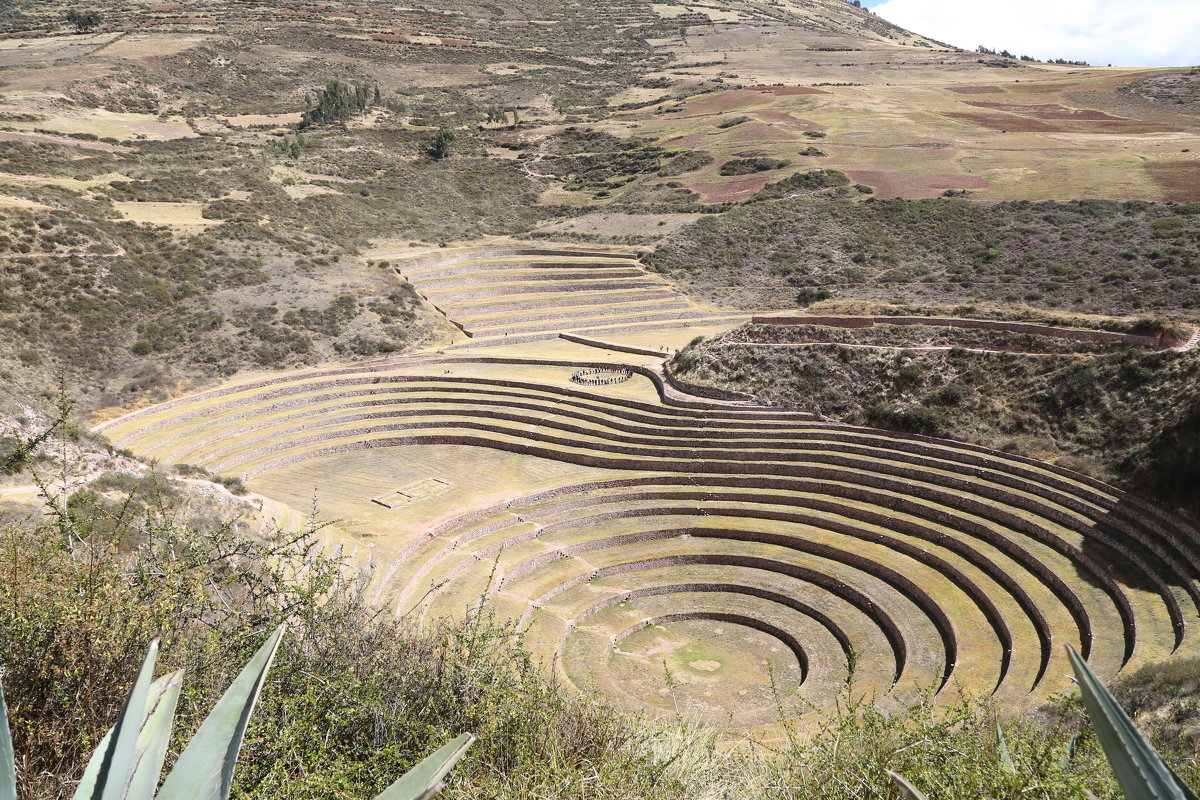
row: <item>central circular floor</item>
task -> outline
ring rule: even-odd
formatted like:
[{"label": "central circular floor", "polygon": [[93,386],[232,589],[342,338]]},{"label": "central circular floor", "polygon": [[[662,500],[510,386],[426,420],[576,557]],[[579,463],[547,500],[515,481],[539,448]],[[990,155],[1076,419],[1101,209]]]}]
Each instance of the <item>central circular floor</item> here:
[{"label": "central circular floor", "polygon": [[[761,725],[775,721],[779,699],[790,705],[796,697],[807,694],[806,667],[808,657],[785,631],[765,632],[753,619],[736,619],[734,615],[696,611],[651,618],[615,634],[611,627],[590,626],[573,632],[568,638],[566,670],[576,685],[593,687],[610,696],[620,695],[625,705],[656,714],[665,712],[717,724]],[[638,615],[631,602],[622,610]]]}]

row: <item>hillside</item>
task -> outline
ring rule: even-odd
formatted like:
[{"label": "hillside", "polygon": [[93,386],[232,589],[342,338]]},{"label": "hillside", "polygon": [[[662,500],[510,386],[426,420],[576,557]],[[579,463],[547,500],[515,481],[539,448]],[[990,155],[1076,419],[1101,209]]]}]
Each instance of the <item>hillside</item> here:
[{"label": "hillside", "polygon": [[770,403],[809,409],[840,421],[973,442],[1059,464],[1102,478],[1138,486],[1170,503],[1199,509],[1194,489],[1200,463],[1188,442],[1200,395],[1200,361],[1197,351],[1152,353],[1119,347],[1105,354],[1103,346],[986,331],[974,337],[932,326],[900,327],[884,325],[856,332],[812,326],[786,327],[759,325],[740,328],[683,349],[669,365],[683,379],[728,390],[746,392]]},{"label": "hillside", "polygon": [[[303,617],[271,718],[294,738],[255,740],[246,796],[321,797],[354,793],[453,728],[477,728],[482,752],[451,797],[696,796],[759,797],[808,777],[844,724],[875,726],[859,740],[926,751],[921,725],[946,712],[936,737],[994,756],[995,717],[1028,734],[1014,749],[1051,798],[1081,795],[1083,774],[1062,760],[1080,714],[1053,699],[1071,689],[1068,644],[1107,682],[1200,656],[1200,534],[1195,499],[1200,351],[1200,119],[1192,102],[1197,72],[1045,64],[962,51],[896,27],[843,0],[537,0],[289,3],[234,0],[95,2],[98,24],[73,31],[64,5],[17,0],[0,37],[0,495],[14,504],[10,573],[33,551],[48,555],[23,595],[73,609],[51,572],[80,580],[71,564],[104,562],[112,592],[127,571],[154,605],[115,645],[124,655],[179,602],[223,636],[266,619]],[[242,574],[203,590],[205,555],[156,584],[155,548],[178,537],[229,549]],[[211,672],[217,637],[171,622],[170,658]],[[741,763],[730,780],[686,773],[746,744],[796,761]],[[0,610],[0,649],[28,651],[38,625]],[[309,730],[337,729],[337,767],[317,766]],[[72,632],[55,622],[63,670],[81,674]],[[885,790],[887,756],[854,766],[878,795]],[[278,538],[303,545],[300,567],[263,550]],[[35,707],[41,673],[29,666],[18,702]],[[956,799],[945,761],[926,773]],[[331,610],[312,578],[345,591]],[[306,695],[306,669],[336,689]],[[979,791],[1016,792],[1008,771]],[[66,731],[77,713],[65,702],[51,712]],[[404,722],[418,706],[421,730],[406,738]],[[65,768],[37,761],[50,787]]]},{"label": "hillside", "polygon": [[987,204],[960,200],[834,202],[826,198],[798,197],[751,203],[723,215],[706,217],[660,241],[648,260],[659,272],[707,298],[747,308],[797,304],[827,311],[852,310],[857,302],[913,308],[964,305],[969,316],[990,309],[1025,306],[1066,314],[1154,316],[1178,320],[1200,320],[1200,203],[1160,205],[1098,201]]},{"label": "hillside", "polygon": [[[389,6],[230,4],[97,5],[101,27],[81,35],[64,31],[63,7],[20,3],[1,42],[0,219],[14,268],[6,285],[4,342],[14,383],[36,394],[44,376],[67,369],[92,406],[120,404],[244,369],[405,350],[446,334],[401,284],[376,285],[360,255],[371,238],[434,243],[496,234],[649,243],[798,170],[834,167],[877,197],[922,197],[960,189],[980,198],[1190,199],[1198,118],[1162,94],[1182,91],[1169,71],[1096,70],[996,60],[945,48],[837,0],[678,6],[611,0],[595,3],[442,4],[398,10]],[[1037,295],[1109,315],[1164,307],[1132,286],[1149,277],[1178,306],[1190,298],[1186,225],[1158,256],[1144,233],[1137,236],[1149,262],[1072,266],[1005,295],[1009,306]],[[295,131],[302,112],[330,79],[379,90],[369,109],[346,126]],[[717,221],[707,220],[668,245],[689,273],[661,254],[653,262],[706,293],[686,244]],[[818,225],[826,242],[865,211],[839,207],[787,223]],[[436,163],[423,155],[432,130],[443,124],[459,131],[454,158]],[[937,275],[968,284],[958,266],[914,264],[901,252],[900,281]],[[889,239],[877,237],[844,257],[892,260]],[[1000,207],[989,224],[999,231],[1024,224],[1021,213]],[[723,224],[772,224],[759,206]],[[868,271],[832,255],[842,281]],[[760,304],[765,294],[738,292],[721,302]],[[733,263],[755,262],[757,245],[748,241]],[[72,277],[49,288],[43,278],[59,272]],[[809,256],[772,247],[771,259]],[[775,280],[746,277],[770,294]],[[1055,258],[1069,242],[1038,250]],[[50,318],[58,307],[73,309],[68,319]],[[502,110],[505,122],[486,122],[491,110]],[[1177,214],[1150,208],[1145,218]]]}]

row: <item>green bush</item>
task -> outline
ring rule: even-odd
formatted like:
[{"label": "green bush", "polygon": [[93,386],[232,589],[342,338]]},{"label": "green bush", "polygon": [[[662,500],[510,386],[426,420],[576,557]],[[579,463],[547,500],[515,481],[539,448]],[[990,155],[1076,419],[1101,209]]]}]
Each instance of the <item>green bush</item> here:
[{"label": "green bush", "polygon": [[953,383],[927,395],[924,402],[934,405],[949,406],[959,406],[971,396],[971,390],[963,384]]},{"label": "green bush", "polygon": [[791,164],[790,160],[766,157],[755,157],[734,159],[724,162],[718,170],[721,176],[739,176],[780,169]]},{"label": "green bush", "polygon": [[949,427],[949,420],[940,412],[922,405],[909,405],[880,403],[870,406],[865,411],[866,420],[870,426],[931,436],[943,436]]},{"label": "green bush", "polygon": [[455,133],[452,129],[442,126],[436,132],[431,139],[426,149],[427,154],[435,160],[444,160],[450,156],[457,138]]},{"label": "green bush", "polygon": [[677,153],[664,165],[657,170],[658,175],[664,177],[672,177],[684,174],[708,165],[714,162],[713,156],[709,152],[694,150]]},{"label": "green bush", "polygon": [[379,89],[365,84],[351,84],[336,79],[330,81],[312,97],[307,98],[307,107],[303,114],[298,128],[302,130],[314,125],[344,124],[355,116],[364,113],[372,102],[379,103]]},{"label": "green bush", "polygon": [[823,287],[804,287],[796,294],[796,302],[798,306],[806,307],[815,303],[832,298],[834,296],[832,291]]},{"label": "green bush", "polygon": [[81,11],[75,8],[70,8],[65,15],[66,22],[76,28],[79,33],[85,33],[89,32],[101,24],[102,18],[99,12],[93,10],[85,11]]},{"label": "green bush", "polygon": [[920,384],[924,379],[926,372],[925,368],[921,364],[914,361],[901,365],[897,371],[896,378],[897,385],[903,388],[911,388]]},{"label": "green bush", "polygon": [[844,173],[836,170],[814,170],[801,173],[797,173],[779,181],[768,184],[751,198],[752,201],[759,201],[791,197],[800,194],[810,194],[822,189],[848,185],[850,181]]}]

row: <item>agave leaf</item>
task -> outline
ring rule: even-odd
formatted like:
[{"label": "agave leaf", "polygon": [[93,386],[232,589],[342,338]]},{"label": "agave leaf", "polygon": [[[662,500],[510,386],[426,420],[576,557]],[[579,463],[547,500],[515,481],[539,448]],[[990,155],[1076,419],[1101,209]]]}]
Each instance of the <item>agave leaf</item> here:
[{"label": "agave leaf", "polygon": [[1006,739],[998,718],[995,721],[998,750],[1000,755],[1001,762],[1004,772],[1010,775],[1016,774],[1016,768],[1010,752],[1007,745]]},{"label": "agave leaf", "polygon": [[152,675],[157,656],[158,639],[152,642],[116,723],[103,739],[91,759],[84,775],[74,794],[74,800],[123,800],[132,771],[137,742],[145,716]]},{"label": "agave leaf", "polygon": [[1127,800],[1196,800],[1196,796],[1161,759],[1138,729],[1076,651],[1068,646],[1068,653],[1080,687],[1083,702],[1101,745]]},{"label": "agave leaf", "polygon": [[138,744],[134,768],[125,800],[153,800],[155,790],[158,785],[165,756],[170,741],[176,707],[182,686],[183,670],[178,670],[157,681],[152,687]]},{"label": "agave leaf", "polygon": [[374,800],[428,800],[436,795],[446,774],[454,767],[475,740],[472,734],[462,734],[427,757],[407,773],[377,796]]},{"label": "agave leaf", "polygon": [[[115,730],[115,726],[107,731],[91,758],[76,789],[74,798],[90,797],[95,791],[102,764],[103,757],[111,741]],[[136,763],[143,747],[143,740],[146,735],[146,721],[151,711],[160,701],[164,693],[168,691],[171,680],[182,673],[173,673],[152,683],[147,693],[147,698],[140,723],[137,747],[134,758]]]},{"label": "agave leaf", "polygon": [[1075,734],[1071,738],[1068,744],[1068,748],[1066,753],[1060,761],[1060,765],[1064,771],[1069,771],[1073,766],[1075,759],[1077,746],[1079,735]]},{"label": "agave leaf", "polygon": [[927,797],[904,778],[898,774],[889,770],[888,774],[892,779],[903,796],[908,800],[928,800]]},{"label": "agave leaf", "polygon": [[16,800],[16,782],[14,750],[8,722],[7,710],[4,698],[2,684],[0,684],[0,800]]},{"label": "agave leaf", "polygon": [[250,716],[256,703],[272,661],[282,639],[285,626],[280,626],[258,650],[223,695],[189,743],[162,785],[158,795],[159,800],[226,800],[230,793],[234,769]]}]

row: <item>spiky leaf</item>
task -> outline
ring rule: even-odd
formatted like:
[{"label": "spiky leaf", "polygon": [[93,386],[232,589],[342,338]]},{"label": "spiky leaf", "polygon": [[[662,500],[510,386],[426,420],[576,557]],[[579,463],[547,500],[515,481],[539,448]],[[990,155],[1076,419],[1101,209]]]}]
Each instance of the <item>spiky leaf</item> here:
[{"label": "spiky leaf", "polygon": [[463,734],[425,758],[411,770],[377,796],[374,800],[427,800],[436,795],[444,778],[460,759],[475,740],[472,734]]},{"label": "spiky leaf", "polygon": [[163,784],[158,796],[159,800],[225,800],[229,796],[238,755],[250,716],[256,703],[266,676],[284,633],[284,626],[280,626],[257,651],[215,706],[187,746]]},{"label": "spiky leaf", "polygon": [[1007,745],[1006,738],[998,718],[995,722],[998,750],[1000,755],[1002,767],[1006,773],[1011,775],[1016,773],[1016,768],[1010,752]]},{"label": "spiky leaf", "polygon": [[1196,800],[1196,796],[1162,760],[1085,662],[1072,647],[1068,647],[1068,653],[1080,687],[1082,699],[1094,730],[1127,800]]},{"label": "spiky leaf", "polygon": [[116,723],[103,739],[89,762],[83,778],[75,789],[74,800],[123,800],[132,774],[135,756],[152,684],[152,675],[158,652],[158,640],[153,640]]},{"label": "spiky leaf", "polygon": [[152,688],[138,742],[135,764],[126,800],[153,800],[155,791],[158,785],[165,756],[171,737],[175,711],[183,681],[183,670],[178,670],[157,681]]},{"label": "spiky leaf", "polygon": [[906,800],[928,800],[928,798],[904,778],[898,774],[889,770],[888,774]]},{"label": "spiky leaf", "polygon": [[[130,781],[132,782],[137,773],[143,752],[148,745],[147,720],[152,711],[159,706],[161,700],[166,692],[170,691],[172,682],[178,683],[182,672],[177,672],[163,677],[151,684],[140,722],[137,746],[134,757],[134,766],[131,772]],[[115,726],[107,731],[86,767],[82,777],[76,788],[75,797],[89,796],[94,792],[101,769],[103,757],[113,736]],[[171,731],[168,727],[167,735],[168,739]],[[155,774],[155,786],[159,776]],[[178,692],[176,688],[176,700]]]},{"label": "spiky leaf", "polygon": [[0,800],[16,800],[16,782],[14,750],[8,720],[6,704],[4,699],[2,683],[0,683]]}]

